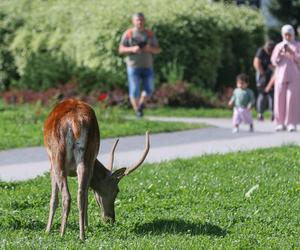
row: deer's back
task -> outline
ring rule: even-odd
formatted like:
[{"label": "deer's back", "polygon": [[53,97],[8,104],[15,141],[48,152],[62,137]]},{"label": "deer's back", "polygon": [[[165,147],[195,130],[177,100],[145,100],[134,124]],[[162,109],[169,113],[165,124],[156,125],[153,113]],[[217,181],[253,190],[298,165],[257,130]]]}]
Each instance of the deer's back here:
[{"label": "deer's back", "polygon": [[[93,109],[87,104],[81,101],[74,99],[69,99],[58,104],[49,115],[44,124],[44,142],[49,156],[54,165],[58,165],[70,174],[76,170],[76,165],[82,161],[95,161],[99,149],[100,139],[98,123]],[[57,164],[58,161],[62,164]]]}]

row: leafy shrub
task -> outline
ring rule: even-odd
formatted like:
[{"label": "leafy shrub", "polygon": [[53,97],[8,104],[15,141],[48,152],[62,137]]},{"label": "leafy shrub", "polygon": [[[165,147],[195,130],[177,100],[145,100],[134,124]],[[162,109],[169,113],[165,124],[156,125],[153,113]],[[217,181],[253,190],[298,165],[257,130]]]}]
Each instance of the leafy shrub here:
[{"label": "leafy shrub", "polygon": [[14,31],[22,24],[22,20],[13,16],[8,18],[7,14],[1,11],[0,14],[0,90],[8,90],[10,85],[12,81],[16,80],[19,78],[13,55],[9,49],[9,45],[13,38]]},{"label": "leafy shrub", "polygon": [[49,105],[55,102],[64,98],[78,98],[83,100],[91,104],[95,104],[99,102],[105,103],[106,106],[122,105],[122,106],[126,105],[128,98],[128,94],[123,90],[119,88],[116,88],[107,92],[103,92],[99,90],[95,90],[91,91],[87,94],[82,94],[80,91],[80,87],[75,83],[69,82],[69,83],[55,87],[49,88],[45,91],[29,90],[15,90],[17,89],[2,92],[0,96],[6,104],[16,104],[35,103],[39,103],[43,105]]},{"label": "leafy shrub", "polygon": [[66,98],[77,97],[79,96],[79,92],[78,87],[76,84],[72,83],[68,83],[63,85],[62,85],[55,88],[50,88],[45,91],[25,90],[19,90],[13,89],[15,90],[6,91],[1,94],[1,96],[5,103],[10,104],[14,104],[35,103],[40,103],[46,105],[50,104],[51,102],[56,101],[62,98]]},{"label": "leafy shrub", "polygon": [[65,0],[42,1],[34,0],[30,1],[4,0],[0,6],[7,14],[5,18],[9,19],[13,16],[19,16],[24,22],[21,28],[15,30],[13,39],[6,49],[12,53],[16,68],[21,77],[18,86],[24,88],[45,89],[71,80],[79,84],[81,90],[87,92],[93,89],[107,90],[116,86],[125,87],[126,76],[123,58],[119,56],[117,50],[121,35],[130,25],[130,17],[133,12],[143,11],[147,18],[147,26],[153,29],[158,36],[163,52],[156,56],[155,70],[158,82],[165,82],[170,75],[163,71],[164,66],[175,61],[180,65],[178,77],[182,78],[199,86],[211,89],[215,89],[233,82],[236,74],[242,71],[251,74],[251,64],[253,56],[257,47],[262,44],[264,29],[263,21],[259,13],[251,9],[241,8],[216,3],[209,5],[204,0],[166,1],[154,0],[146,3],[140,0],[121,1],[115,0],[96,2],[88,1],[83,4],[78,0],[71,1]]},{"label": "leafy shrub", "polygon": [[170,84],[163,84],[158,88],[153,97],[153,102],[156,106],[160,106],[167,105],[173,107],[212,107],[219,104],[216,100],[216,96],[211,93],[210,91],[206,90],[202,90],[194,87],[193,85],[186,82],[179,82],[181,81]]},{"label": "leafy shrub", "polygon": [[173,59],[175,60],[169,62],[165,65],[162,67],[161,72],[162,76],[167,80],[167,83],[174,83],[177,81],[183,81],[184,79],[184,66],[180,65],[177,61],[177,58]]}]

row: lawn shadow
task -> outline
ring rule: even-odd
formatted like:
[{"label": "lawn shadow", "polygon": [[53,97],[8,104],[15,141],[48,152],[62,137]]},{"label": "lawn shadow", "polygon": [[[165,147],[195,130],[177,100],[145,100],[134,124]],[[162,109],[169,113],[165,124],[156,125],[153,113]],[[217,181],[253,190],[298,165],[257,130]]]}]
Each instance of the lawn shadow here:
[{"label": "lawn shadow", "polygon": [[[45,221],[41,221],[39,220],[33,219],[26,221],[22,221],[21,219],[17,218],[10,218],[6,221],[8,222],[3,223],[3,227],[8,229],[19,230],[41,231],[46,231],[46,225],[47,225]],[[68,222],[67,225],[67,229],[70,230],[75,231],[79,230],[79,226],[77,222],[71,223],[73,222]],[[54,222],[51,227],[51,231],[59,231],[61,226],[61,222]]]},{"label": "lawn shadow", "polygon": [[208,223],[193,223],[186,221],[178,219],[172,220],[159,219],[152,222],[136,226],[134,230],[137,234],[143,235],[149,233],[156,234],[154,235],[163,234],[177,234],[200,235],[207,235],[212,236],[223,237],[227,235],[228,231],[219,227],[219,226]]},{"label": "lawn shadow", "polygon": [[40,231],[45,230],[46,226],[46,223],[38,220],[31,220],[30,222],[25,224],[23,227],[25,229],[31,230],[34,231]]},{"label": "lawn shadow", "polygon": [[29,221],[24,221],[21,219],[20,218],[8,217],[2,224],[2,225],[0,224],[3,228],[10,230],[24,230],[37,231],[41,231],[46,228],[46,224],[44,222],[37,220],[34,219]]}]

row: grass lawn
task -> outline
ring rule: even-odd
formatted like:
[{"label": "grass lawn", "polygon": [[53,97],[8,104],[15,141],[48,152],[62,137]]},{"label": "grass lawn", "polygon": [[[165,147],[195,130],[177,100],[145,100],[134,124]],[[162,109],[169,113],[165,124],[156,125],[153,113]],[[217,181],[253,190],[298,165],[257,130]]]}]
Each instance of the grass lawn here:
[{"label": "grass lawn", "polygon": [[[94,198],[90,196],[89,215],[90,226],[87,233],[87,240],[83,243],[79,243],[78,215],[76,203],[76,179],[69,178],[72,199],[71,210],[66,234],[64,238],[59,237],[60,215],[61,211],[59,206],[54,223],[54,230],[48,236],[44,232],[48,215],[48,205],[50,197],[50,176],[40,177],[30,181],[13,183],[0,183],[1,196],[0,211],[0,243],[2,248],[15,249],[153,249],[300,249],[299,235],[300,193],[300,146],[286,146],[281,148],[275,148],[222,155],[213,155],[187,160],[178,160],[157,164],[145,165],[131,175],[123,179],[120,184],[121,191],[116,202],[116,223],[112,225],[104,225],[99,220],[99,212]],[[248,192],[253,186],[258,188]],[[244,196],[248,193],[249,197]]]},{"label": "grass lawn", "polygon": [[[0,150],[3,150],[12,148],[32,146],[39,146],[43,144],[43,123],[51,109],[42,107],[40,105],[4,106],[2,104],[0,111],[0,138],[1,136],[0,145]],[[143,119],[126,120],[123,115],[132,114],[134,113],[130,110],[115,108],[104,109],[100,107],[96,107],[95,109],[101,132],[101,138],[143,134],[148,130],[152,133],[177,131],[182,130],[206,127],[202,124],[191,124],[167,122],[148,121]]]},{"label": "grass lawn", "polygon": [[162,108],[157,108],[147,109],[146,111],[146,115],[157,116],[165,116],[184,117],[228,117],[228,118],[232,116],[232,111],[231,109],[211,108],[178,108],[164,107],[160,107]]},{"label": "grass lawn", "polygon": [[[202,117],[223,118],[228,118],[232,117],[233,112],[232,109],[226,108],[227,109],[217,108],[178,108],[164,107],[160,108],[146,109],[146,115],[153,116],[164,116],[171,117],[169,116],[180,117]],[[265,118],[268,119],[272,116],[271,115],[269,111],[265,112]],[[252,109],[252,114],[255,119],[257,116],[255,109]]]}]

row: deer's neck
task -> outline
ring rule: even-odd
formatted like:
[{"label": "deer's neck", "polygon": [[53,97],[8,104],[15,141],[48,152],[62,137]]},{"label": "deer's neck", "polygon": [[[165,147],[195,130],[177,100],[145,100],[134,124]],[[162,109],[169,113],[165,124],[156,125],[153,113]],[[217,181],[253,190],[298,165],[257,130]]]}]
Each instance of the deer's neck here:
[{"label": "deer's neck", "polygon": [[110,176],[110,171],[106,169],[102,163],[97,159],[96,158],[94,166],[93,175],[91,179],[90,186],[93,190],[97,189],[98,185],[99,187],[99,182],[100,182],[105,179],[109,174]]}]

